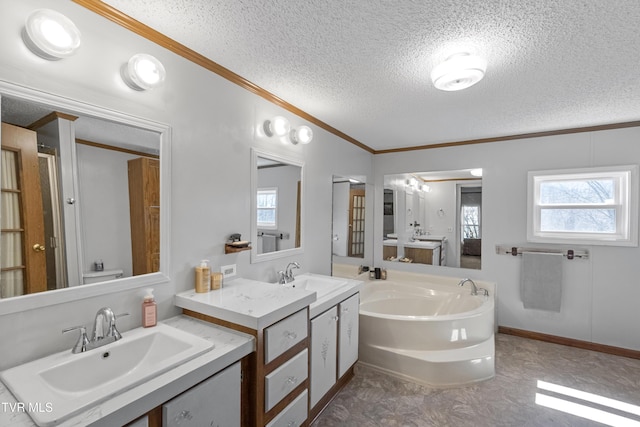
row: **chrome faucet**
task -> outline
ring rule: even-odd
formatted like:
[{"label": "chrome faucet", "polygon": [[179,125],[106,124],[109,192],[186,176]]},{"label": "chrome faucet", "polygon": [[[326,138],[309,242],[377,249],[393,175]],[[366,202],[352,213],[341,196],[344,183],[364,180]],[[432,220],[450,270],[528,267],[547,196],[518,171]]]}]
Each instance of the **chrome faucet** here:
[{"label": "chrome faucet", "polygon": [[488,296],[488,290],[487,290],[483,288],[478,288],[473,280],[469,278],[464,278],[457,284],[462,287],[465,283],[469,282],[472,286],[471,296],[472,295],[478,295],[478,290],[482,291],[484,296]]},{"label": "chrome faucet", "polygon": [[122,336],[116,327],[116,318],[127,315],[128,313],[116,316],[111,309],[107,307],[102,307],[96,314],[93,327],[92,337],[89,339],[86,332],[86,327],[82,326],[76,326],[64,329],[63,333],[79,329],[80,333],[78,340],[72,349],[72,353],[79,353],[94,349],[116,341],[121,339]]},{"label": "chrome faucet", "polygon": [[279,279],[279,284],[283,284],[283,285],[291,282],[295,280],[292,270],[294,268],[300,269],[300,264],[297,262],[292,262],[290,263],[289,263],[284,271],[279,271],[278,273],[280,278]]}]

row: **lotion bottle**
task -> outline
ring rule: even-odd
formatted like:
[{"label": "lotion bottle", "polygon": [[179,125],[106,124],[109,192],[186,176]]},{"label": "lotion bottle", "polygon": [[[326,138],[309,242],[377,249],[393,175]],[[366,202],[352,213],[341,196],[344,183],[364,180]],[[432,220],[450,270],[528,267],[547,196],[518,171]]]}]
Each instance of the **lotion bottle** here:
[{"label": "lotion bottle", "polygon": [[156,326],[157,322],[157,305],[154,298],[153,293],[153,289],[147,289],[147,293],[144,298],[142,305],[142,319],[143,327],[151,327]]},{"label": "lotion bottle", "polygon": [[195,268],[195,291],[198,293],[205,293],[210,291],[211,282],[210,268],[208,260],[201,260],[200,265]]}]

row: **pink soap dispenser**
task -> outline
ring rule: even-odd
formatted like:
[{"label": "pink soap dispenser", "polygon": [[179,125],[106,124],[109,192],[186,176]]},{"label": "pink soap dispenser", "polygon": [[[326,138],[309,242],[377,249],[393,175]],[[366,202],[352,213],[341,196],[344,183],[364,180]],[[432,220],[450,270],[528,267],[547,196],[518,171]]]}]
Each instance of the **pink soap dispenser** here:
[{"label": "pink soap dispenser", "polygon": [[157,305],[154,298],[153,293],[153,289],[147,289],[147,293],[144,298],[142,305],[142,319],[143,326],[144,328],[156,326],[157,322]]}]

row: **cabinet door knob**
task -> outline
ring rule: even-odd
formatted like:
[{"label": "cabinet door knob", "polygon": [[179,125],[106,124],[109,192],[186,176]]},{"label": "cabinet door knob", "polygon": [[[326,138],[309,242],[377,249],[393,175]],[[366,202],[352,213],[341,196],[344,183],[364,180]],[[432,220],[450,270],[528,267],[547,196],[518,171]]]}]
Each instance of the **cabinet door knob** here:
[{"label": "cabinet door knob", "polygon": [[285,331],[284,334],[287,338],[292,339],[292,340],[297,338],[297,334],[295,332]]},{"label": "cabinet door knob", "polygon": [[289,384],[294,384],[298,381],[296,377],[294,376],[288,376],[286,382]]}]

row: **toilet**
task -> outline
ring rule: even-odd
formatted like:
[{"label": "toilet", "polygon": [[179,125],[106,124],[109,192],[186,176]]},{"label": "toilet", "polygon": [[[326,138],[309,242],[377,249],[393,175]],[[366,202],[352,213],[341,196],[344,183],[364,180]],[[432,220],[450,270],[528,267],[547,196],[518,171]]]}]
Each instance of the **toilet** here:
[{"label": "toilet", "polygon": [[93,271],[83,272],[83,284],[89,284],[107,281],[112,280],[119,278],[123,276],[123,270],[119,269],[111,269],[113,270]]}]

